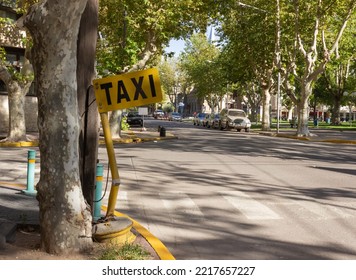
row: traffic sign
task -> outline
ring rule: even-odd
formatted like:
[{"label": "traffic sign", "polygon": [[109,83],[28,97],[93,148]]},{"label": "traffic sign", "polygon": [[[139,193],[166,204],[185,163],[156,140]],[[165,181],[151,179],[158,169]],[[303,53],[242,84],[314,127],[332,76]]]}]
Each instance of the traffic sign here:
[{"label": "traffic sign", "polygon": [[158,70],[154,68],[150,69],[113,76],[100,79],[95,79],[93,82],[99,113],[103,113],[116,110],[139,106],[160,102],[163,100]]}]

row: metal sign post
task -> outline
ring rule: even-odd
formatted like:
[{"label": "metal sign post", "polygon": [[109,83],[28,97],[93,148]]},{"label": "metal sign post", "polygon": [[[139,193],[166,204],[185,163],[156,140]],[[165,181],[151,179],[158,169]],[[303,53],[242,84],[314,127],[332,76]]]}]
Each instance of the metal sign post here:
[{"label": "metal sign post", "polygon": [[107,211],[106,218],[114,216],[115,207],[120,185],[120,180],[110,128],[108,117],[108,112],[110,111],[144,105],[162,101],[162,94],[158,71],[157,69],[149,69],[147,70],[139,71],[105,78],[101,79],[97,79],[93,81],[95,93],[102,124],[109,162],[112,178],[112,186],[110,192]]}]

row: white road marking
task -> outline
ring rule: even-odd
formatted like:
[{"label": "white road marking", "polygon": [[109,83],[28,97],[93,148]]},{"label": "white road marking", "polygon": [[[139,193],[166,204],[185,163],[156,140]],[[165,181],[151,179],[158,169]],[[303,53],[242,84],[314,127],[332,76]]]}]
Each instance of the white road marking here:
[{"label": "white road marking", "polygon": [[190,197],[186,194],[179,192],[168,192],[170,193],[164,192],[166,193],[159,193],[160,196],[163,202],[165,207],[174,217],[181,216],[188,216],[192,218],[200,219],[204,217],[203,213],[201,212],[199,208]]},{"label": "white road marking", "polygon": [[219,192],[225,199],[237,209],[244,214],[247,219],[256,220],[269,220],[282,219],[279,215],[263,204],[257,201],[250,196],[243,192],[239,191],[227,191],[225,192]]}]

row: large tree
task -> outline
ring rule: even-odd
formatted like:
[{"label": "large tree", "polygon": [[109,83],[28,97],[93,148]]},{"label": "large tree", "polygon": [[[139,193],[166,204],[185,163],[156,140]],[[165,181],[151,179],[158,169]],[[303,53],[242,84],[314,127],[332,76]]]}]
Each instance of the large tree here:
[{"label": "large tree", "polygon": [[191,36],[190,40],[186,44],[184,51],[181,55],[181,65],[194,89],[196,96],[200,99],[206,100],[213,112],[217,108],[218,108],[223,97],[223,95],[227,93],[227,78],[219,59],[220,51],[213,43],[209,42],[205,34],[198,33]]},{"label": "large tree", "polygon": [[38,100],[39,115],[38,117],[41,160],[41,168],[40,179],[37,187],[40,210],[41,242],[43,248],[50,253],[65,253],[84,250],[92,246],[92,216],[83,196],[80,179],[79,162],[79,140],[80,125],[77,96],[77,44],[81,17],[88,0],[69,1],[44,0],[30,7],[24,19],[24,23],[33,37],[32,59],[35,75],[35,83]]},{"label": "large tree", "polygon": [[343,51],[340,45],[340,41],[349,20],[355,15],[356,0],[341,0],[336,2],[319,0],[311,2],[294,0],[293,2],[287,1],[284,2],[284,17],[286,29],[289,33],[284,34],[284,39],[288,36],[287,44],[284,44],[285,54],[284,54],[288,61],[283,72],[287,74],[285,78],[288,81],[293,81],[294,87],[289,87],[289,93],[293,98],[297,105],[298,109],[298,129],[297,134],[301,136],[306,136],[311,135],[308,128],[309,108],[309,100],[312,94],[313,86],[318,77],[324,72],[326,66],[334,55]]},{"label": "large tree", "polygon": [[[8,94],[9,120],[7,138],[1,141],[12,142],[27,141],[25,117],[25,97],[28,92],[33,80],[33,72],[32,67],[26,56],[22,64],[19,60],[14,64],[8,63],[6,56],[5,48],[0,48],[0,80],[2,80],[6,86]],[[5,45],[19,47],[26,47],[23,42],[25,38],[13,20],[0,18],[0,41],[1,45]]]},{"label": "large tree", "polygon": [[233,1],[227,1],[221,6],[223,7],[221,19],[222,24],[220,30],[220,35],[222,40],[225,44],[223,51],[226,56],[230,57],[230,63],[233,74],[231,77],[232,80],[246,83],[257,82],[262,92],[262,104],[263,108],[262,123],[262,130],[270,130],[270,106],[271,96],[276,78],[275,74],[278,64],[279,53],[278,44],[278,35],[276,26],[279,10],[279,3],[262,0],[258,1],[244,1],[244,3]]},{"label": "large tree", "polygon": [[325,67],[325,71],[318,80],[316,84],[316,88],[314,90],[314,95],[319,96],[321,101],[331,107],[331,122],[335,125],[340,124],[340,107],[345,104],[346,99],[345,92],[351,92],[355,91],[353,80],[355,79],[356,75],[354,70],[356,65],[356,44],[355,40],[356,32],[355,25],[356,17],[353,22],[350,22],[350,28],[346,29],[343,37],[340,41],[339,45],[343,52],[339,53],[331,59],[330,63]]}]

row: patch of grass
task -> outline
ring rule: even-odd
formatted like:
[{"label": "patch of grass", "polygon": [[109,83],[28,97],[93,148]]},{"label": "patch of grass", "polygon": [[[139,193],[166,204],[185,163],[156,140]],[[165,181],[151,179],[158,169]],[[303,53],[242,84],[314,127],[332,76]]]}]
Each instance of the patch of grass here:
[{"label": "patch of grass", "polygon": [[98,260],[146,260],[150,259],[150,254],[138,244],[129,244],[127,243],[123,245],[122,246],[113,244],[107,247],[102,253],[99,257]]}]

